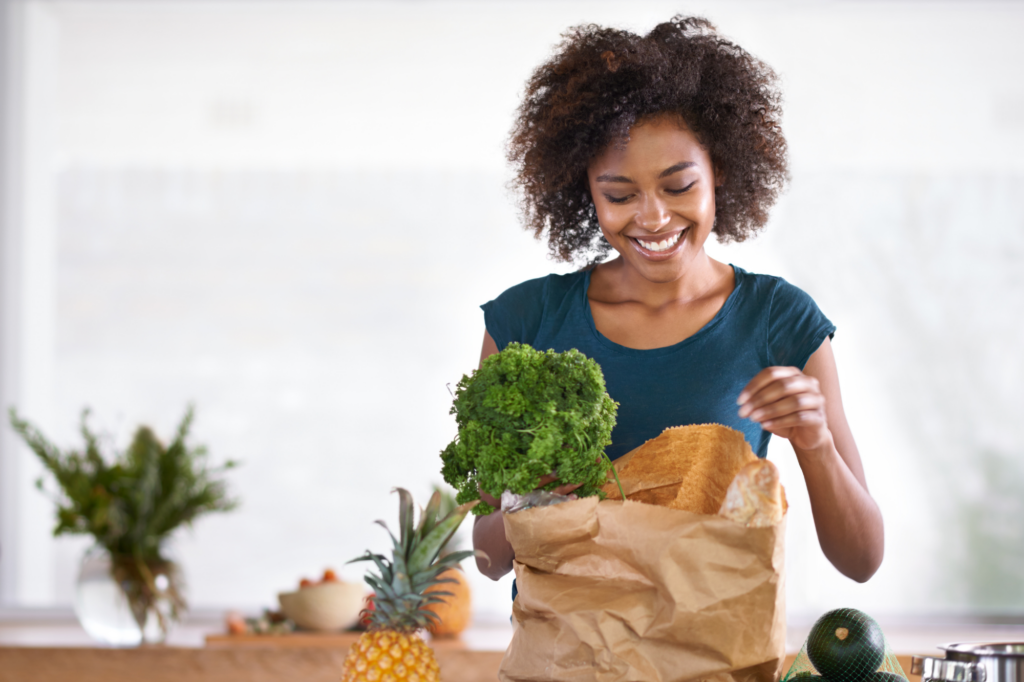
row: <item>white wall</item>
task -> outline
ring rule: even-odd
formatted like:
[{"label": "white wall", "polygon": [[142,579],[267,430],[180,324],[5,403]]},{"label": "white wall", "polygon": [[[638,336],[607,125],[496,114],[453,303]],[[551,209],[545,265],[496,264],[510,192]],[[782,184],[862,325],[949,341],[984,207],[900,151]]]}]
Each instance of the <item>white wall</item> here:
[{"label": "white wall", "polygon": [[[736,3],[357,3],[48,2],[59,26],[58,156],[55,386],[49,428],[68,445],[82,405],[123,438],[140,421],[168,433],[190,399],[197,404],[196,436],[218,457],[245,461],[231,478],[245,505],[235,514],[202,520],[178,544],[198,607],[272,605],[275,591],[384,542],[372,519],[394,517],[390,487],[402,484],[422,496],[439,477],[437,453],[453,434],[446,384],[475,366],[483,324],[477,306],[517,281],[567,267],[547,261],[543,247],[517,228],[515,210],[505,192],[504,140],[524,81],[568,26],[589,20],[643,31],[678,11],[706,14],[729,36],[777,68],[783,83],[794,181],[763,237],[742,246],[708,248],[747,269],[782,274],[810,292],[840,328],[835,340],[846,404],[888,532],[887,559],[878,576],[864,586],[842,579],[819,554],[800,477],[786,444],[773,446],[791,495],[789,604],[795,615],[847,604],[878,612],[1022,611],[1024,591],[970,557],[997,556],[1009,566],[1019,555],[1017,493],[1024,489],[1020,400],[1022,324],[1014,314],[1024,293],[1022,235],[1024,8],[1005,3],[740,2]],[[51,603],[69,603],[77,542],[53,543]],[[495,584],[474,574],[479,615],[498,619],[507,615],[507,580]],[[35,603],[21,583],[8,601]]]},{"label": "white wall", "polygon": [[[55,350],[57,286],[55,147],[59,28],[51,8],[38,3],[6,2],[0,8],[0,86],[3,112],[0,116],[0,352],[0,401],[5,425],[9,404],[31,412],[42,426],[52,427],[56,359]],[[43,470],[34,457],[5,426],[0,432],[0,543],[3,552],[0,573],[0,605],[7,601],[36,606],[50,605],[56,596],[52,543],[49,536],[51,505],[36,492],[33,485]]]}]

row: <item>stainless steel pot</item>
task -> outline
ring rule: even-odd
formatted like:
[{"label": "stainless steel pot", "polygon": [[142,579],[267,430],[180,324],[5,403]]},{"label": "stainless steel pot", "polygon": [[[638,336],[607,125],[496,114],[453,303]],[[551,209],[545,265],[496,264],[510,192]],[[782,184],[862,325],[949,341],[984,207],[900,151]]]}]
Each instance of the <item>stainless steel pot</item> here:
[{"label": "stainless steel pot", "polygon": [[912,657],[911,673],[922,677],[922,682],[1024,682],[1024,643],[960,643],[939,647],[947,653],[945,659],[926,657]]}]

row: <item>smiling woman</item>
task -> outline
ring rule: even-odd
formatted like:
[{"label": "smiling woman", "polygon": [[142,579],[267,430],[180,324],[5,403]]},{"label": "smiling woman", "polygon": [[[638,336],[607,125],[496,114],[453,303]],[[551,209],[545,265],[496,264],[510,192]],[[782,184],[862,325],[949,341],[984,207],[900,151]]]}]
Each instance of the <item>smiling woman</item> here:
[{"label": "smiling woman", "polygon": [[718,35],[708,20],[680,17],[655,27],[647,36],[592,25],[579,27],[568,32],[557,56],[536,70],[529,82],[510,141],[508,157],[517,170],[527,224],[537,235],[546,234],[552,254],[568,262],[592,253],[594,263],[608,253],[610,245],[602,240],[597,201],[591,201],[593,187],[592,162],[615,148],[620,151],[633,126],[666,114],[685,125],[719,178],[715,184],[714,231],[722,241],[742,241],[765,225],[770,210],[787,179],[786,142],[781,129],[780,97],[772,68]]},{"label": "smiling woman", "polygon": [[[602,365],[610,396],[621,405],[608,454],[613,460],[674,425],[721,423],[742,432],[756,453],[765,458],[771,434],[790,440],[805,478],[822,551],[838,569],[853,580],[866,581],[880,567],[883,551],[882,518],[867,488],[859,453],[844,414],[830,339],[836,329],[807,294],[778,277],[754,274],[710,258],[703,248],[712,232],[722,241],[742,241],[763,225],[786,176],[786,144],[779,125],[779,96],[770,67],[721,37],[705,19],[677,17],[643,36],[589,25],[569,32],[556,55],[533,74],[513,133],[509,156],[516,165],[528,227],[547,239],[551,252],[562,260],[590,260],[581,272],[526,281],[484,305],[486,327],[483,358],[515,342],[558,351],[576,348]],[[478,562],[481,571],[496,579],[511,569],[514,556],[499,512],[476,520],[473,540],[492,560]],[[617,257],[598,263],[611,250]]]},{"label": "smiling woman", "polygon": [[[593,271],[588,296],[596,327],[608,338],[629,348],[648,349],[670,346],[692,336],[715,316],[732,290],[732,269],[705,256],[702,247],[714,228],[716,179],[710,155],[679,116],[660,115],[633,127],[628,143],[609,147],[589,165],[590,190],[603,237],[621,257]],[[637,286],[644,287],[643,282],[666,284],[686,281],[685,290],[658,289],[652,306],[658,309],[657,316],[649,316],[643,306],[629,305]],[[623,277],[637,280],[629,285]]]}]

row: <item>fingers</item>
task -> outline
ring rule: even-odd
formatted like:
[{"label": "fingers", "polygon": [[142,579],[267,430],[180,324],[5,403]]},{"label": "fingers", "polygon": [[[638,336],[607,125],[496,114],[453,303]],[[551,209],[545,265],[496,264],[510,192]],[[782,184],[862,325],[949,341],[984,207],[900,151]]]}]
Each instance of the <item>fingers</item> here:
[{"label": "fingers", "polygon": [[737,402],[740,404],[739,415],[758,423],[766,430],[789,439],[794,443],[819,443],[828,429],[825,408],[825,399],[817,379],[805,374],[793,367],[771,367],[763,370],[751,380],[741,393]]},{"label": "fingers", "polygon": [[480,499],[492,507],[496,509],[500,509],[501,505],[500,500],[489,494],[485,492],[481,489],[479,489]]},{"label": "fingers", "polygon": [[794,367],[780,367],[773,366],[764,369],[753,378],[741,392],[737,399],[737,404],[742,405],[750,400],[750,398],[767,386],[778,379],[792,376],[801,372]]},{"label": "fingers", "polygon": [[798,413],[807,411],[824,413],[824,398],[820,393],[802,392],[795,394],[784,394],[773,401],[755,407],[743,406],[748,413],[743,415],[744,409],[740,411],[740,416],[745,416],[754,421],[764,424],[768,421],[794,413]]},{"label": "fingers", "polygon": [[567,484],[556,488],[551,491],[557,494],[562,495],[568,495],[583,485],[581,482],[576,484]]},{"label": "fingers", "polygon": [[778,418],[766,420],[761,422],[761,426],[767,430],[776,431],[798,427],[817,427],[826,425],[823,411],[813,410],[795,412]]},{"label": "fingers", "polygon": [[[818,380],[809,376],[792,367],[771,367],[763,370],[744,388],[738,399],[740,417],[748,417],[755,421],[759,421],[764,418],[766,407],[795,396],[801,396],[795,409],[818,409],[824,405]],[[780,414],[776,408],[774,414]]]},{"label": "fingers", "polygon": [[[567,484],[553,488],[550,492],[562,495],[567,495],[582,486],[582,482],[575,484]],[[537,489],[540,489],[554,481],[558,480],[557,473],[552,473],[542,477],[537,485]]]},{"label": "fingers", "polygon": [[541,477],[536,487],[540,488],[547,485],[552,482],[558,479],[557,473],[552,473]]},{"label": "fingers", "polygon": [[[550,492],[561,495],[569,496],[574,491],[581,487],[582,483],[567,484],[553,488]],[[500,500],[478,488],[481,500],[485,502],[496,509],[501,509],[501,502]],[[551,473],[540,478],[538,484],[535,489],[538,490],[559,479],[556,473]]]}]

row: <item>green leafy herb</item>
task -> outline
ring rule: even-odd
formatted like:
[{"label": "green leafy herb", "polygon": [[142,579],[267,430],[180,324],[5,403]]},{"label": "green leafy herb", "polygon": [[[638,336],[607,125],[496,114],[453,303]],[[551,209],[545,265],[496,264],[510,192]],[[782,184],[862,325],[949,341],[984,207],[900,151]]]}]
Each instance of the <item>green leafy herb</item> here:
[{"label": "green leafy herb", "polygon": [[[101,450],[100,439],[87,425],[88,409],[82,412],[80,430],[85,443],[82,449],[63,452],[49,441],[36,427],[19,417],[13,407],[9,413],[12,426],[39,458],[58,484],[60,492],[52,494],[58,510],[54,535],[73,534],[90,535],[111,554],[113,576],[125,590],[141,629],[148,611],[152,609],[158,592],[153,576],[157,572],[165,572],[170,562],[161,553],[163,543],[173,531],[207,513],[229,511],[237,506],[237,501],[229,498],[220,473],[237,465],[230,460],[220,467],[210,467],[206,462],[206,447],[186,444],[194,413],[190,406],[168,447],[163,445],[150,428],[143,426],[137,429],[126,451],[106,457]],[[174,588],[170,596],[174,610],[185,607],[183,598]],[[40,478],[36,486],[45,491],[44,482]],[[163,626],[163,616],[156,610]]]},{"label": "green leafy herb", "polygon": [[[451,413],[457,416],[458,436],[441,454],[443,479],[455,488],[460,505],[480,498],[479,489],[497,498],[506,490],[523,495],[536,488],[543,476],[556,472],[559,479],[546,487],[582,483],[575,493],[579,497],[598,495],[612,466],[604,452],[614,426],[617,404],[608,396],[599,364],[574,349],[562,353],[538,351],[525,344],[512,343],[500,352],[485,359],[480,369],[459,382]],[[479,515],[495,511],[483,501],[472,512]]]},{"label": "green leafy herb", "polygon": [[[160,545],[174,530],[203,514],[233,509],[238,503],[227,497],[225,483],[217,478],[220,473],[235,466],[233,461],[212,469],[206,463],[207,448],[185,444],[193,418],[193,408],[188,409],[169,446],[164,446],[148,426],[138,428],[127,450],[110,458],[101,452],[99,438],[87,425],[88,409],[82,412],[80,431],[85,443],[84,449],[62,452],[12,408],[10,414],[12,426],[39,458],[60,487],[60,494],[56,495],[57,519],[54,535],[71,534],[90,534],[114,556],[139,555],[143,560],[160,559]],[[42,478],[36,486],[44,488]]]}]

